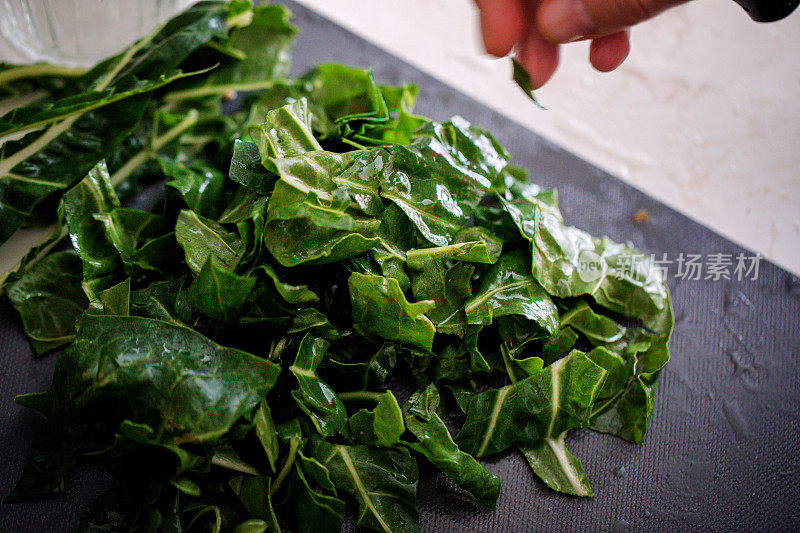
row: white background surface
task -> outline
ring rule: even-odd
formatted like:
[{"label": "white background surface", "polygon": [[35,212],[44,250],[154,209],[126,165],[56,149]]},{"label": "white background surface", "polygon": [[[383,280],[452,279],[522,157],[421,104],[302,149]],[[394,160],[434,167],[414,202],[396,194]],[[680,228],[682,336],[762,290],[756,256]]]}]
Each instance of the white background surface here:
[{"label": "white background surface", "polygon": [[[562,63],[553,80],[536,94],[548,110],[543,112],[530,104],[510,80],[508,61],[491,59],[483,53],[472,0],[298,0],[335,21],[433,75],[735,241],[763,254],[788,269],[800,274],[800,11],[779,23],[756,24],[731,0],[696,0],[633,29],[631,55],[621,68],[610,74],[598,74],[587,64],[587,43],[570,44],[562,49]],[[686,252],[693,251],[692,243],[686,243]]]}]

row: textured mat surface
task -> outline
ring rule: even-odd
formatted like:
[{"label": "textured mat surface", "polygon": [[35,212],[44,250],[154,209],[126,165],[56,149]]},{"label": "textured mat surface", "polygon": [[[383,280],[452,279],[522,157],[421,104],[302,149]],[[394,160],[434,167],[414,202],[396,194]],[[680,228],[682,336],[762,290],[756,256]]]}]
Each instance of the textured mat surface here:
[{"label": "textured mat surface", "polygon": [[[584,500],[557,495],[538,482],[521,459],[507,454],[491,458],[486,466],[503,480],[502,491],[496,511],[490,513],[447,493],[447,478],[429,473],[420,480],[418,497],[423,531],[504,532],[551,531],[795,531],[800,520],[800,373],[800,279],[762,260],[756,280],[683,280],[675,277],[677,264],[668,265],[677,325],[671,342],[672,358],[661,377],[649,434],[643,447],[585,430],[568,438],[571,451],[582,460],[597,496]],[[682,254],[752,254],[657,202],[306,9],[286,1],[296,13],[296,23],[304,30],[297,43],[294,68],[297,73],[318,62],[335,61],[374,68],[378,82],[418,84],[422,89],[417,110],[438,120],[458,114],[492,131],[538,184],[559,188],[562,209],[569,224],[622,241],[631,241],[639,248],[674,261]],[[0,411],[0,497],[6,496],[20,475],[41,417],[12,403],[15,394],[47,389],[55,357],[34,361],[13,309],[4,299],[0,303]],[[99,465],[89,465],[77,471],[66,497],[43,502],[0,506],[0,532],[73,531],[88,503],[104,491],[109,482]],[[633,215],[644,208],[651,220],[636,224]]]}]

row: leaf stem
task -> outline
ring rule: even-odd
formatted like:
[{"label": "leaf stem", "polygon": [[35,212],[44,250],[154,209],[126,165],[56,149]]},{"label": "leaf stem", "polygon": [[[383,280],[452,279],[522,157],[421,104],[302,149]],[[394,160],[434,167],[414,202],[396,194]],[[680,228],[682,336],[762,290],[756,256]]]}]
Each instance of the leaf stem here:
[{"label": "leaf stem", "polygon": [[180,135],[181,133],[197,123],[199,114],[195,109],[191,109],[183,120],[153,140],[151,144],[136,154],[114,173],[110,178],[111,185],[115,187],[127,177],[157,151]]},{"label": "leaf stem", "polygon": [[219,508],[215,505],[209,505],[202,508],[196,513],[187,526],[187,530],[190,530],[192,525],[204,514],[208,512],[213,511],[215,516],[215,523],[213,529],[212,528],[213,533],[219,533],[221,529],[221,514]]},{"label": "leaf stem", "polygon": [[210,462],[215,465],[223,468],[253,475],[258,475],[259,471],[245,464],[239,464],[219,454],[214,454]]},{"label": "leaf stem", "polygon": [[360,400],[373,401],[379,401],[382,395],[382,393],[366,391],[352,391],[350,392],[338,393],[337,395],[341,401],[356,401]]},{"label": "leaf stem", "polygon": [[209,48],[217,51],[220,53],[241,61],[247,58],[246,54],[240,50],[233,48],[229,47],[227,48],[214,41],[209,41],[204,45]]},{"label": "leaf stem", "polygon": [[[9,270],[0,274],[0,294],[2,294],[7,280],[10,275],[18,271],[24,267],[26,271],[37,263],[43,258],[49,254],[51,250],[63,240],[68,234],[66,223],[62,223],[60,232],[54,237],[55,229],[54,225],[52,231],[48,233],[44,240],[30,248],[29,252],[18,261],[16,265]],[[38,247],[42,247],[36,254],[27,261],[25,261],[32,250]],[[46,242],[51,239],[51,242]]]},{"label": "leaf stem", "polygon": [[512,383],[516,383],[517,381],[516,376],[515,378],[514,372],[509,363],[507,350],[505,344],[501,344],[500,349],[504,365],[507,373]]},{"label": "leaf stem", "polygon": [[275,81],[258,81],[258,82],[218,85],[201,86],[196,88],[179,91],[171,92],[165,95],[163,99],[166,102],[172,102],[182,100],[198,98],[206,96],[222,94],[228,91],[252,91],[271,88],[275,85]]},{"label": "leaf stem", "polygon": [[292,437],[290,440],[290,447],[289,454],[281,470],[271,485],[270,492],[271,495],[275,494],[279,489],[282,483],[289,473],[294,462],[301,439],[298,437]]},{"label": "leaf stem", "polygon": [[35,64],[16,67],[0,72],[0,86],[16,80],[37,77],[55,76],[76,77],[86,73],[88,69],[80,67],[72,67],[44,64]]},{"label": "leaf stem", "polygon": [[341,140],[343,143],[348,144],[360,150],[366,149],[366,146],[363,145],[352,140],[342,137]]}]

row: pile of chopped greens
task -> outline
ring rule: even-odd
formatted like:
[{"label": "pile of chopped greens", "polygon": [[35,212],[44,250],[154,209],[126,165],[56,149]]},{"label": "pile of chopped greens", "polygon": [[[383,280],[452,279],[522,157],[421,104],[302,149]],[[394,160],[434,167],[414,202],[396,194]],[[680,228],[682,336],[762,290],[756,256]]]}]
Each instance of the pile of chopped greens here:
[{"label": "pile of chopped greens", "polygon": [[[116,56],[84,72],[43,65],[0,69],[0,92],[10,95],[36,91],[42,99],[0,117],[0,135],[23,135],[3,145],[0,163],[0,241],[27,224],[54,224],[50,237],[32,249],[5,279],[5,289],[38,356],[59,348],[51,390],[17,397],[17,403],[42,412],[48,419],[21,480],[6,501],[26,500],[64,492],[74,465],[92,458],[110,464],[115,486],[85,516],[85,531],[339,531],[347,501],[355,501],[355,522],[376,531],[418,531],[416,488],[421,466],[437,468],[479,505],[493,509],[502,484],[478,459],[500,453],[522,453],[535,474],[552,489],[575,496],[592,496],[586,472],[564,443],[570,429],[589,428],[637,443],[644,441],[673,320],[666,285],[641,252],[564,224],[555,192],[532,184],[490,133],[457,116],[443,124],[412,114],[417,87],[377,85],[370,71],[336,64],[320,65],[299,78],[289,78],[290,49],[297,32],[284,6],[253,7],[240,1],[198,3]],[[162,197],[150,212],[125,206],[140,190],[164,189]],[[247,91],[239,111],[222,113],[235,91]]]}]

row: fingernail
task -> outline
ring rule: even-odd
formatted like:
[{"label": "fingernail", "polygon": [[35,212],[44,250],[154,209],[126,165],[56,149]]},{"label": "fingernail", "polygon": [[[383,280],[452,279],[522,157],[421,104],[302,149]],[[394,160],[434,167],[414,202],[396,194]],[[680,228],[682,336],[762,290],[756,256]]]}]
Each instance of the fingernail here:
[{"label": "fingernail", "polygon": [[561,43],[576,41],[589,34],[592,30],[592,21],[583,2],[579,0],[550,0],[541,7],[538,16],[540,30],[545,37],[552,42]]}]

